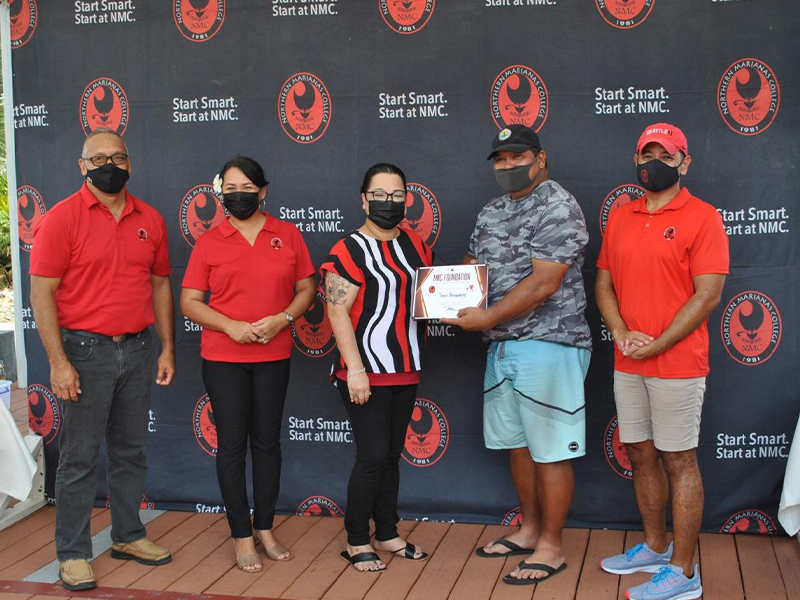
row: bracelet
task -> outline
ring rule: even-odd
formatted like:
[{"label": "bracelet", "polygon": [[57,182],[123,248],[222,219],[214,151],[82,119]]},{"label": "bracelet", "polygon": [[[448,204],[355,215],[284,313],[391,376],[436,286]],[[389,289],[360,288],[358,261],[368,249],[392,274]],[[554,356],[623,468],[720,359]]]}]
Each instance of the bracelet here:
[{"label": "bracelet", "polygon": [[352,372],[348,371],[346,377],[348,380],[352,377],[366,372],[366,368],[363,368]]}]

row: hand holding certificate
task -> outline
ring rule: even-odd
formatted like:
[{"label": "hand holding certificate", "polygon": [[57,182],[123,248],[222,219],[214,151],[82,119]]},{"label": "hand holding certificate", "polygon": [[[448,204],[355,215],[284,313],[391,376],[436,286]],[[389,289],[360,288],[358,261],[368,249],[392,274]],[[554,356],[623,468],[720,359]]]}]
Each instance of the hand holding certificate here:
[{"label": "hand holding certificate", "polygon": [[461,265],[422,267],[417,270],[415,278],[415,292],[411,315],[416,319],[428,319],[457,318],[459,310],[467,308],[487,308],[488,267],[484,264]]}]

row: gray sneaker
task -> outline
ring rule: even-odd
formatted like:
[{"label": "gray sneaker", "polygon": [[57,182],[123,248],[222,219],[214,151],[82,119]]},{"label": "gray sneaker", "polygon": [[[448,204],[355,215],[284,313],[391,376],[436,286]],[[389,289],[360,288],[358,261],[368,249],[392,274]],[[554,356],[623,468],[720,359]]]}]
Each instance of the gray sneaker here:
[{"label": "gray sneaker", "polygon": [[656,573],[663,567],[668,565],[673,553],[673,545],[671,541],[666,551],[662,555],[651,550],[649,546],[645,543],[638,544],[622,554],[600,560],[600,567],[607,572],[620,575],[642,572]]},{"label": "gray sneaker", "polygon": [[687,578],[683,573],[682,568],[675,565],[670,564],[662,568],[645,583],[628,589],[625,595],[628,600],[691,600],[699,598],[703,592],[700,578],[699,567],[695,565],[693,578]]}]

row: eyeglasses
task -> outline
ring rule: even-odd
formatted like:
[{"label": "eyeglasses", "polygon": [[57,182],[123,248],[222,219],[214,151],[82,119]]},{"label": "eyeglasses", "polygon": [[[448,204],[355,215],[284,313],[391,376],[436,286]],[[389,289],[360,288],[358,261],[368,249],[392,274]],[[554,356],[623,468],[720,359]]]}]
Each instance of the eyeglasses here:
[{"label": "eyeglasses", "polygon": [[89,157],[82,157],[83,160],[89,160],[95,167],[100,167],[106,164],[110,161],[117,166],[125,164],[129,157],[129,154],[115,154],[110,156],[100,155]]},{"label": "eyeglasses", "polygon": [[366,193],[372,195],[372,200],[378,202],[384,202],[390,200],[394,202],[404,202],[406,199],[406,192],[399,190],[395,191],[390,194],[382,190],[370,191],[369,189]]}]

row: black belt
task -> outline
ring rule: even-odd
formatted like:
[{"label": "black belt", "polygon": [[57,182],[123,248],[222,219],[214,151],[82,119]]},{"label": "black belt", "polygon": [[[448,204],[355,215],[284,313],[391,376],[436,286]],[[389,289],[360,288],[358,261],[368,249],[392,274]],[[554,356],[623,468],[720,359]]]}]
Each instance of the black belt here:
[{"label": "black belt", "polygon": [[110,336],[89,331],[63,329],[64,332],[85,337],[95,337],[111,341],[118,344],[123,342],[129,339],[139,337],[148,330],[146,328],[138,332],[132,333],[127,333],[111,336]]}]

